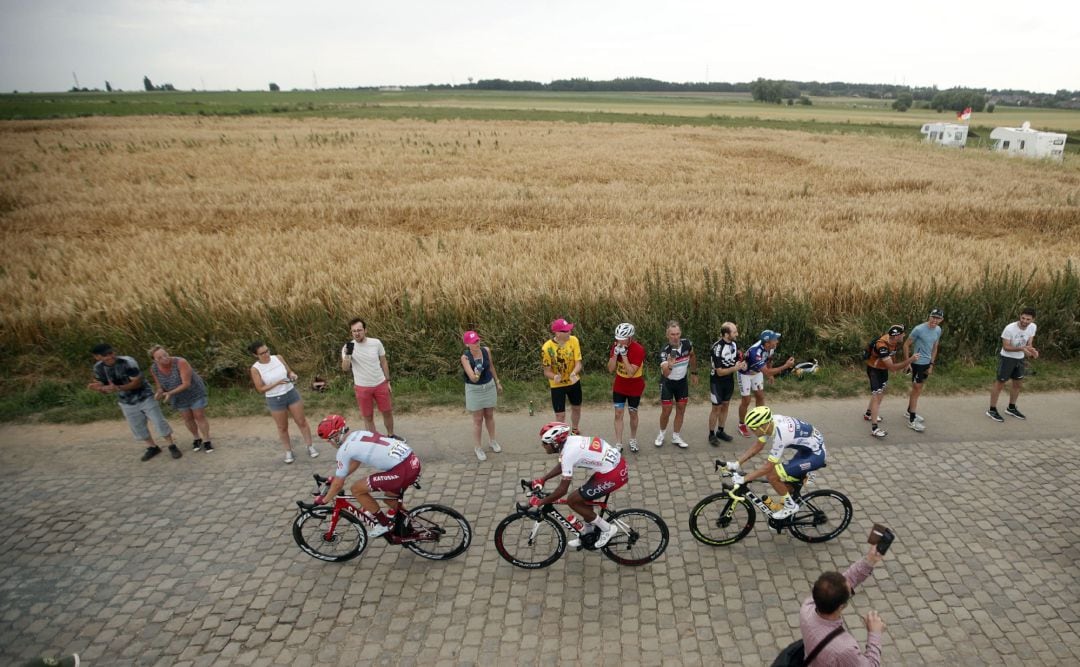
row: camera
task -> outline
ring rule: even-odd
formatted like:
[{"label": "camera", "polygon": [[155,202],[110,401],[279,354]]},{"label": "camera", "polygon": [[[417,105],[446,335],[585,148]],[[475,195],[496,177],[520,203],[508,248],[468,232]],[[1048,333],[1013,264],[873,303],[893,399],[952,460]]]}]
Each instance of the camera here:
[{"label": "camera", "polygon": [[884,555],[892,544],[895,538],[895,534],[888,528],[880,524],[875,523],[868,537],[868,543],[876,545],[876,548],[879,554]]}]

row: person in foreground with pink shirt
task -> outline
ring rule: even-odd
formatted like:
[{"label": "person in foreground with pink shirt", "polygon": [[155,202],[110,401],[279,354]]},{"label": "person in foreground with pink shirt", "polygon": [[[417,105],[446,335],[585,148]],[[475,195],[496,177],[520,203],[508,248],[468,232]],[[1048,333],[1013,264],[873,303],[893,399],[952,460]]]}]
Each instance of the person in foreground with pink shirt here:
[{"label": "person in foreground with pink shirt", "polygon": [[[800,611],[800,628],[807,655],[835,629],[843,625],[842,614],[854,592],[856,587],[871,575],[873,568],[883,560],[883,555],[877,552],[877,546],[872,544],[866,556],[850,566],[843,574],[834,571],[823,573],[814,584],[811,596],[804,601]],[[832,666],[879,666],[881,662],[881,637],[886,625],[876,611],[871,610],[865,615],[864,620],[868,633],[865,649],[861,653],[857,640],[848,632],[843,632],[822,649],[813,662],[817,667]]]}]

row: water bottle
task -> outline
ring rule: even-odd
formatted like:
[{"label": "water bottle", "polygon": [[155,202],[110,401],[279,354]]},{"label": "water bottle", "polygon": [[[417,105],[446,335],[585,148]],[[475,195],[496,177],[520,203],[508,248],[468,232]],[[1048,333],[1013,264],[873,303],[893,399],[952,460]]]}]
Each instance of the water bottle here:
[{"label": "water bottle", "polygon": [[583,521],[578,517],[574,515],[570,515],[567,520],[575,530],[579,533],[584,529],[585,525]]},{"label": "water bottle", "polygon": [[530,400],[529,405],[529,416],[534,416],[534,405],[532,400]]},{"label": "water bottle", "polygon": [[396,510],[390,507],[385,513],[389,521],[394,534],[399,534],[398,527],[398,519]]}]

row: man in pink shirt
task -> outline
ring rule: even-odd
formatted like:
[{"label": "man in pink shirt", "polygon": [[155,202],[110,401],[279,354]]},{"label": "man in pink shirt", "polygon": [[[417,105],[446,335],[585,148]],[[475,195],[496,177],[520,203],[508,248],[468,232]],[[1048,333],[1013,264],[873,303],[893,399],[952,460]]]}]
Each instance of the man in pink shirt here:
[{"label": "man in pink shirt", "polygon": [[[843,627],[842,614],[856,587],[870,576],[874,567],[882,561],[883,556],[877,552],[877,546],[872,544],[865,557],[850,566],[843,574],[834,571],[822,574],[814,584],[811,597],[806,599],[800,610],[800,627],[806,654],[810,654],[820,642],[838,627]],[[814,665],[846,667],[879,666],[881,662],[881,635],[886,625],[876,611],[870,610],[864,618],[868,634],[865,650],[860,652],[857,640],[847,631],[842,632],[826,645],[814,660]]]}]

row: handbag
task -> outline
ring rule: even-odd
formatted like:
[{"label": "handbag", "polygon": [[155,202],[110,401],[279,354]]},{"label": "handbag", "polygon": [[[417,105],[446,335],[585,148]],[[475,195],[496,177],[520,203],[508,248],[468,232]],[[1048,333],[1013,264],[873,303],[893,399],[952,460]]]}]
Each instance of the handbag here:
[{"label": "handbag", "polygon": [[784,648],[773,662],[770,667],[808,667],[823,649],[836,637],[845,630],[842,625],[835,629],[821,641],[809,655],[805,655],[805,645],[801,638]]}]

